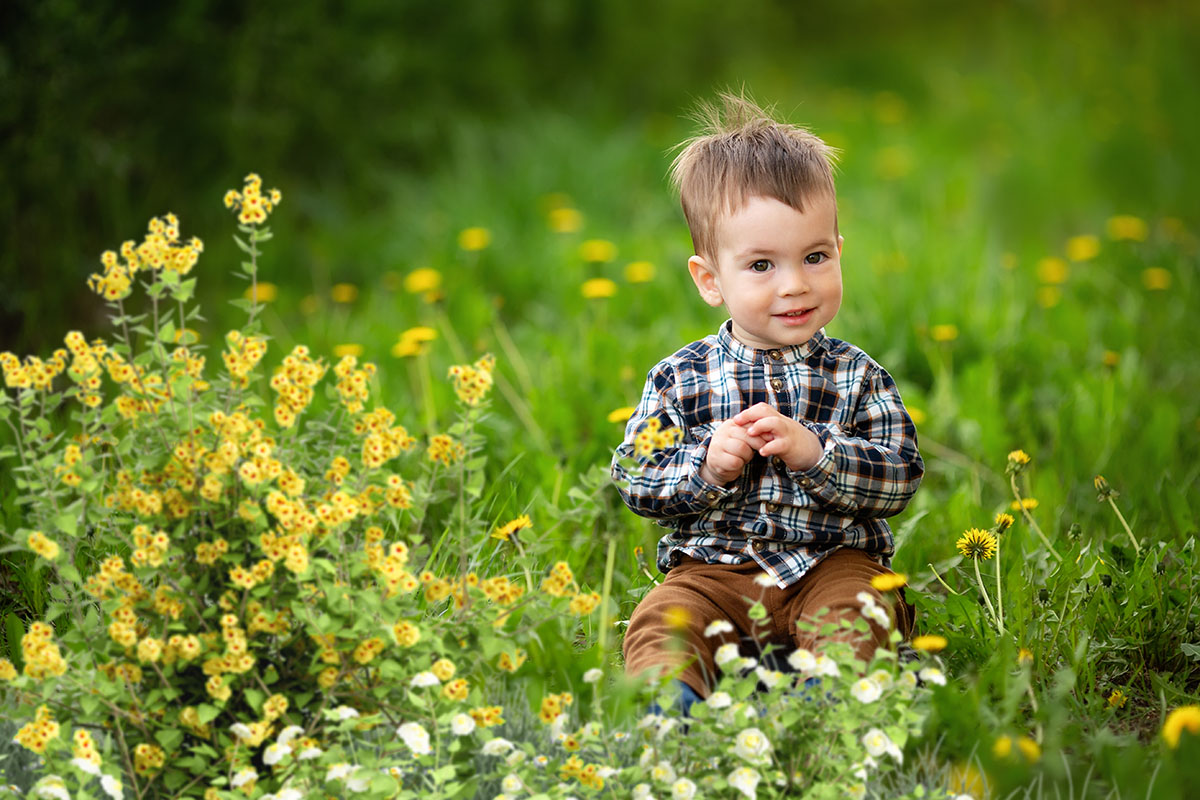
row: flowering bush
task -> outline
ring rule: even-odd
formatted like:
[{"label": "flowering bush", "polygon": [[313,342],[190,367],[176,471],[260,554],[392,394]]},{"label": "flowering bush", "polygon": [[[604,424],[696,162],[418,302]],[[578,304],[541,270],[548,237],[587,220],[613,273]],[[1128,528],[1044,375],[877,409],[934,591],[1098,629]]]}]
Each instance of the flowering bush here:
[{"label": "flowering bush", "polygon": [[[113,338],[90,341],[77,331],[47,360],[0,354],[7,393],[0,393],[0,414],[16,432],[15,474],[25,521],[8,545],[34,551],[49,574],[54,604],[22,637],[20,664],[0,658],[0,693],[24,724],[15,741],[42,758],[44,774],[31,793],[39,797],[298,798],[358,795],[367,798],[599,796],[690,798],[700,792],[728,797],[863,796],[901,768],[904,745],[921,727],[923,695],[944,679],[938,668],[880,651],[871,665],[856,661],[849,646],[789,654],[786,676],[726,648],[717,655],[725,675],[686,723],[673,714],[631,715],[627,709],[674,701],[606,680],[601,667],[582,673],[583,686],[555,686],[531,669],[531,655],[582,642],[578,621],[604,607],[605,597],[580,586],[567,562],[540,569],[521,542],[528,514],[499,525],[485,516],[481,419],[487,410],[495,363],[490,354],[449,371],[461,408],[456,423],[420,442],[370,393],[375,368],[347,354],[334,364],[298,345],[267,374],[269,343],[259,324],[258,259],[270,233],[264,224],[283,198],[253,175],[224,201],[237,215],[249,289],[238,304],[248,320],[224,336],[220,373],[212,375],[194,321],[192,270],[204,248],[198,238],[183,242],[175,216],[152,220],[145,240],[102,255],[103,271],[88,282],[112,307]],[[865,596],[858,632],[889,621],[886,611]],[[149,302],[137,315],[125,303],[140,284]],[[647,431],[647,447],[659,446],[673,431]],[[598,650],[608,646],[607,624],[600,623]],[[572,501],[586,507],[588,494],[573,489]],[[588,703],[564,689],[585,688]]]}]

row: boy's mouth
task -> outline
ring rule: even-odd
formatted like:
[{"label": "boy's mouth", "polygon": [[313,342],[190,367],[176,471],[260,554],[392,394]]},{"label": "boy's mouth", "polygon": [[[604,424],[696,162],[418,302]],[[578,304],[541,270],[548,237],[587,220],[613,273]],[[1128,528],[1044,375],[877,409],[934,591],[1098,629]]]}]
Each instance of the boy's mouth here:
[{"label": "boy's mouth", "polygon": [[815,308],[790,311],[774,315],[777,319],[786,324],[802,324],[807,321],[815,310]]}]

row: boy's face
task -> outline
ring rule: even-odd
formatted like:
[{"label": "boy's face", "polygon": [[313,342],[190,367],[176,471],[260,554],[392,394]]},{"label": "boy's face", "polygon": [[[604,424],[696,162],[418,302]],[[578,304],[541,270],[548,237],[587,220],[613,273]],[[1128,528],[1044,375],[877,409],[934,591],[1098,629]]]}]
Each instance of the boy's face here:
[{"label": "boy's face", "polygon": [[843,239],[835,233],[836,210],[833,198],[814,198],[803,213],[774,198],[751,196],[738,211],[720,218],[717,227],[717,250],[712,260],[694,254],[689,261],[689,270],[703,299],[713,306],[724,304],[733,320],[733,337],[749,347],[768,349],[805,343],[838,313],[842,297],[840,258]]}]

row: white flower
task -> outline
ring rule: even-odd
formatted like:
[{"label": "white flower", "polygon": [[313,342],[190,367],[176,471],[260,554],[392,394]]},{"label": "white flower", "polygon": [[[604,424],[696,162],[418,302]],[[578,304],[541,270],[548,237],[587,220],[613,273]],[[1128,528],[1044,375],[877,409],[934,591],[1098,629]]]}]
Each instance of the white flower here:
[{"label": "white flower", "polygon": [[723,619],[718,619],[708,624],[704,631],[704,636],[710,638],[725,633],[729,633],[734,631],[734,627],[730,621]]},{"label": "white flower", "polygon": [[852,685],[851,693],[853,697],[863,703],[871,703],[879,699],[882,694],[882,688],[873,680],[869,678],[864,678],[857,681]]},{"label": "white flower", "polygon": [[851,800],[861,800],[865,797],[866,791],[866,786],[862,783],[857,783],[850,786],[846,791],[847,797],[851,798]]},{"label": "white flower", "polygon": [[123,800],[123,788],[122,783],[119,779],[107,774],[101,775],[101,786],[104,792],[108,794],[114,800]]},{"label": "white flower", "polygon": [[603,676],[603,671],[599,668],[593,668],[586,671],[582,677],[583,682],[589,684],[598,682]]},{"label": "white flower", "polygon": [[646,783],[639,783],[633,787],[632,794],[632,800],[654,800],[651,791],[652,787]]},{"label": "white flower", "polygon": [[425,729],[418,723],[409,722],[401,725],[397,730],[397,734],[411,750],[414,756],[428,755],[432,752],[429,735]]},{"label": "white flower", "polygon": [[549,728],[549,734],[551,742],[558,742],[565,732],[565,727],[569,717],[564,713],[559,713],[552,722]]},{"label": "white flower", "polygon": [[38,797],[53,798],[57,800],[70,800],[70,796],[68,791],[62,781],[58,776],[50,776],[52,780],[48,780],[37,788]]},{"label": "white flower", "polygon": [[101,774],[100,768],[96,763],[89,759],[81,758],[73,758],[71,763],[79,769],[91,775],[96,776]]},{"label": "white flower", "polygon": [[900,676],[897,681],[903,688],[912,690],[917,684],[917,678],[916,674],[910,671],[904,671]]},{"label": "white flower", "polygon": [[678,719],[669,718],[663,720],[659,725],[655,735],[656,741],[662,741],[679,723]]},{"label": "white flower", "polygon": [[681,778],[673,783],[671,790],[671,796],[673,800],[692,800],[696,793],[696,784],[687,778]]},{"label": "white flower", "polygon": [[883,607],[876,605],[868,607],[864,607],[863,611],[863,615],[877,623],[881,627],[885,629],[890,629],[891,623],[890,616]]},{"label": "white flower", "polygon": [[885,690],[889,688],[894,684],[894,679],[889,671],[882,669],[878,669],[867,676],[872,680],[879,684],[881,688]]},{"label": "white flower", "polygon": [[726,725],[734,725],[739,723],[739,718],[746,720],[754,719],[758,717],[758,712],[753,705],[743,702],[739,702],[724,711],[721,718],[722,723]]},{"label": "white flower", "polygon": [[655,750],[649,745],[644,745],[638,759],[638,765],[644,768],[649,766],[655,756]]},{"label": "white flower", "polygon": [[955,796],[952,800],[975,800],[973,796],[969,794],[960,794]]},{"label": "white flower", "polygon": [[723,669],[731,662],[739,661],[741,657],[736,643],[727,643],[718,647],[714,655],[714,660],[717,665]]},{"label": "white flower", "polygon": [[346,782],[346,786],[348,790],[356,793],[366,791],[370,785],[370,778],[369,773],[360,773],[360,774],[350,778]]},{"label": "white flower", "polygon": [[305,749],[300,752],[297,757],[300,760],[311,760],[319,758],[324,752],[321,748],[313,746]]},{"label": "white flower", "polygon": [[712,710],[717,710],[729,707],[732,703],[732,699],[730,694],[724,691],[712,692],[705,702]]},{"label": "white flower", "polygon": [[230,784],[233,788],[237,788],[258,779],[258,772],[252,768],[245,768],[236,773],[233,777]]},{"label": "white flower", "polygon": [[414,688],[423,688],[440,685],[440,681],[434,673],[430,671],[424,671],[416,674],[410,682],[410,686]]},{"label": "white flower", "polygon": [[754,582],[760,587],[769,588],[777,585],[776,579],[766,572],[762,572],[754,578]]},{"label": "white flower", "polygon": [[263,753],[263,761],[265,765],[272,766],[278,763],[287,755],[291,752],[289,747],[281,745],[277,742],[268,746]]},{"label": "white flower", "polygon": [[276,796],[277,800],[302,800],[304,794],[299,790],[290,787],[280,790]]},{"label": "white flower", "polygon": [[326,782],[337,780],[342,780],[352,774],[356,767],[353,765],[343,762],[332,764],[328,769],[325,778]]},{"label": "white flower", "polygon": [[509,740],[501,737],[497,737],[488,741],[481,747],[481,754],[489,756],[497,756],[502,755],[512,750],[514,746]]},{"label": "white flower", "polygon": [[332,710],[339,721],[344,721],[350,719],[358,718],[360,715],[356,709],[346,705],[342,705]]},{"label": "white flower", "polygon": [[939,669],[935,667],[925,667],[919,671],[919,676],[922,681],[935,684],[942,686],[946,685],[946,678],[943,672]]},{"label": "white flower", "polygon": [[877,728],[872,728],[863,736],[862,741],[870,756],[877,757],[886,753],[902,763],[903,757],[899,747],[884,732]]},{"label": "white flower", "polygon": [[523,750],[515,749],[505,757],[506,764],[511,767],[515,767],[525,761],[526,757],[526,753]]},{"label": "white flower", "polygon": [[874,596],[868,592],[864,591],[860,591],[856,596],[856,599],[862,604],[865,609],[876,605],[876,600]]},{"label": "white flower", "polygon": [[514,794],[521,791],[523,787],[523,783],[518,775],[514,773],[509,773],[502,781],[501,786],[502,792]]},{"label": "white flower", "polygon": [[469,715],[465,713],[459,713],[451,719],[451,732],[457,736],[465,736],[470,734],[474,731],[476,724],[473,718]]},{"label": "white flower", "polygon": [[652,780],[663,783],[673,783],[677,780],[677,775],[672,765],[666,761],[660,761],[650,770],[650,776]]},{"label": "white flower", "polygon": [[729,785],[741,793],[750,800],[756,800],[756,788],[761,779],[760,774],[752,768],[743,766],[736,769],[731,772],[728,777],[728,781]]},{"label": "white flower", "polygon": [[799,648],[790,653],[787,660],[790,666],[795,670],[799,672],[806,673],[811,672],[816,667],[816,660],[813,654],[806,649]]},{"label": "white flower", "polygon": [[281,746],[286,747],[290,746],[291,740],[304,732],[303,727],[296,725],[291,725],[286,727],[282,730],[277,738],[277,743]]},{"label": "white flower", "polygon": [[619,772],[619,770],[611,766],[602,766],[597,769],[596,773],[600,778],[607,779]]},{"label": "white flower", "polygon": [[238,722],[230,725],[230,731],[238,740],[247,740],[253,738],[254,734],[250,727],[244,723]]},{"label": "white flower", "polygon": [[759,680],[769,689],[774,689],[784,675],[778,671],[768,670],[761,666],[756,668],[756,674]]},{"label": "white flower", "polygon": [[825,655],[821,655],[816,658],[813,670],[815,676],[823,676],[836,678],[840,676],[840,671],[837,663]]},{"label": "white flower", "polygon": [[743,730],[737,735],[734,746],[734,754],[753,763],[765,762],[768,758],[771,747],[770,741],[760,729],[751,727]]}]

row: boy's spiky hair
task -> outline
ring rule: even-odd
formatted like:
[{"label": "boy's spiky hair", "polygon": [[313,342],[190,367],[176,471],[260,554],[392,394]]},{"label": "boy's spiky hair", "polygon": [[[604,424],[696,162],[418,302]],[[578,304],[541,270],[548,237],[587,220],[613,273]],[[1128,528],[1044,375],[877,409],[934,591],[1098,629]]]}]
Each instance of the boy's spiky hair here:
[{"label": "boy's spiky hair", "polygon": [[707,258],[715,257],[717,223],[722,214],[736,212],[748,197],[759,195],[776,199],[803,213],[806,200],[822,195],[836,200],[833,167],[836,151],[808,130],[796,125],[781,123],[772,118],[774,108],[765,110],[742,94],[722,92],[715,102],[701,102],[694,116],[701,127],[701,133],[683,142],[671,168],[672,181],[678,190],[697,254]]}]

